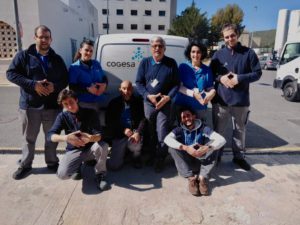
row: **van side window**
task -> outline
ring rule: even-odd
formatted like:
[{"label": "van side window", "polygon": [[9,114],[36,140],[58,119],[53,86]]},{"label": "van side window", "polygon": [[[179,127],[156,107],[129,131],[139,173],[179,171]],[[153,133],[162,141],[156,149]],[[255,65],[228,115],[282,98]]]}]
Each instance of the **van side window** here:
[{"label": "van side window", "polygon": [[300,57],[300,43],[293,43],[286,45],[286,48],[284,50],[284,54],[283,52],[282,57],[280,61],[280,65],[282,65],[293,60],[298,57]]}]

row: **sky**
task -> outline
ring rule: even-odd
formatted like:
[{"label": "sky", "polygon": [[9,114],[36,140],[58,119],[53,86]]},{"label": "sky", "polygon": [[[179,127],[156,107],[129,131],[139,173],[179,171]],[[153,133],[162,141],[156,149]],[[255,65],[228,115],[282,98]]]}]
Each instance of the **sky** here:
[{"label": "sky", "polygon": [[[199,8],[201,13],[207,12],[207,17],[210,19],[217,11],[217,10],[225,7],[229,4],[236,4],[243,10],[244,14],[244,19],[242,25],[246,25],[245,29],[249,31],[257,31],[275,29],[277,25],[278,13],[280,9],[286,9],[293,10],[297,9],[300,10],[300,0],[237,0],[233,1],[227,0],[194,0],[197,8]],[[192,4],[192,0],[177,0],[177,15],[180,15],[182,11]]]}]

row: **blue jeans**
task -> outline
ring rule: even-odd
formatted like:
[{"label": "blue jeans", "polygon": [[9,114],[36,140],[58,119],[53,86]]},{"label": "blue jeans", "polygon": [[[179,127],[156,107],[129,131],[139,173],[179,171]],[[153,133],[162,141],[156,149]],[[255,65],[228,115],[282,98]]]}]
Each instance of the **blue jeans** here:
[{"label": "blue jeans", "polygon": [[213,151],[209,153],[205,156],[205,158],[200,160],[188,154],[187,152],[171,148],[169,148],[169,152],[174,160],[179,175],[186,178],[194,176],[195,174],[199,174],[199,175],[204,177],[205,178],[209,178],[210,173],[214,167],[216,158],[218,154],[218,151]]},{"label": "blue jeans", "polygon": [[164,139],[170,131],[169,124],[171,106],[170,102],[166,103],[160,110],[156,110],[154,106],[149,102],[145,102],[144,100],[144,106],[145,116],[148,122],[150,138],[151,147],[155,150],[154,154],[155,154],[157,158],[164,158],[167,156],[168,152],[168,148],[166,144],[164,143]]}]

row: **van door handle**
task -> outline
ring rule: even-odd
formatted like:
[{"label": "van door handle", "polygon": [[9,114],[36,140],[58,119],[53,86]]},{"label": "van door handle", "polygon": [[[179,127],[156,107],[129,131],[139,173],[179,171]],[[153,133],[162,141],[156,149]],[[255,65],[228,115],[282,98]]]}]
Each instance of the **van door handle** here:
[{"label": "van door handle", "polygon": [[299,72],[299,68],[295,68],[295,73],[298,73]]}]

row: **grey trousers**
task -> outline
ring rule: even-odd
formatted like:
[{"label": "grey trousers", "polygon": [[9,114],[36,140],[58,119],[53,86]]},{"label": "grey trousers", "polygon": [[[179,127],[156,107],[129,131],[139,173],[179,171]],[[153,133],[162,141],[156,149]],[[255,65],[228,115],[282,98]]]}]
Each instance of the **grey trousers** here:
[{"label": "grey trousers", "polygon": [[149,133],[150,135],[150,139],[151,149],[152,147],[157,158],[164,158],[167,156],[168,152],[168,147],[164,142],[164,138],[166,137],[170,130],[170,121],[171,105],[170,103],[166,103],[161,109],[157,111],[154,106],[150,103],[146,102],[144,102],[144,106],[145,116],[148,122]]},{"label": "grey trousers", "polygon": [[124,163],[124,159],[127,147],[133,154],[133,157],[137,157],[141,154],[142,144],[143,144],[141,140],[141,142],[136,144],[129,141],[127,137],[125,137],[123,138],[113,139],[112,144],[111,153],[110,157],[107,161],[107,165],[109,169],[116,170],[122,167],[123,163]]},{"label": "grey trousers", "polygon": [[213,151],[208,154],[202,159],[200,160],[188,154],[187,152],[171,148],[169,148],[169,152],[173,159],[174,159],[177,170],[180,176],[187,178],[196,175],[194,174],[199,174],[199,175],[204,177],[205,178],[209,178],[210,173],[214,167],[215,166],[215,162],[218,154],[218,151]]},{"label": "grey trousers", "polygon": [[46,136],[48,131],[52,126],[60,110],[48,109],[49,110],[43,109],[29,109],[25,110],[19,109],[19,113],[22,126],[22,157],[19,162],[20,166],[24,168],[31,167],[34,156],[35,150],[35,146],[38,134],[39,134],[41,125],[42,125],[43,131],[45,135],[45,142],[44,146],[45,154],[45,161],[47,165],[53,165],[57,164],[59,160],[56,154],[56,150],[58,143],[54,143],[50,141],[47,141]]},{"label": "grey trousers", "polygon": [[67,151],[63,157],[60,163],[58,168],[57,175],[60,179],[66,179],[70,178],[73,174],[79,170],[81,165],[83,162],[95,159],[96,160],[96,164],[94,168],[95,170],[95,174],[105,174],[106,172],[106,162],[108,151],[108,144],[105,142],[101,141],[100,143],[96,142],[92,145],[90,149],[88,150],[83,151],[79,149],[76,149],[71,151]]},{"label": "grey trousers", "polygon": [[[232,146],[233,156],[240,159],[244,158],[245,146],[246,127],[248,120],[249,112],[249,107],[241,107],[227,106],[223,106],[219,104],[213,104],[212,113],[213,111],[213,122],[214,130],[220,134],[224,137],[226,136],[225,134],[227,123],[231,118],[233,131],[232,134]],[[220,153],[222,155],[223,148]]]}]

